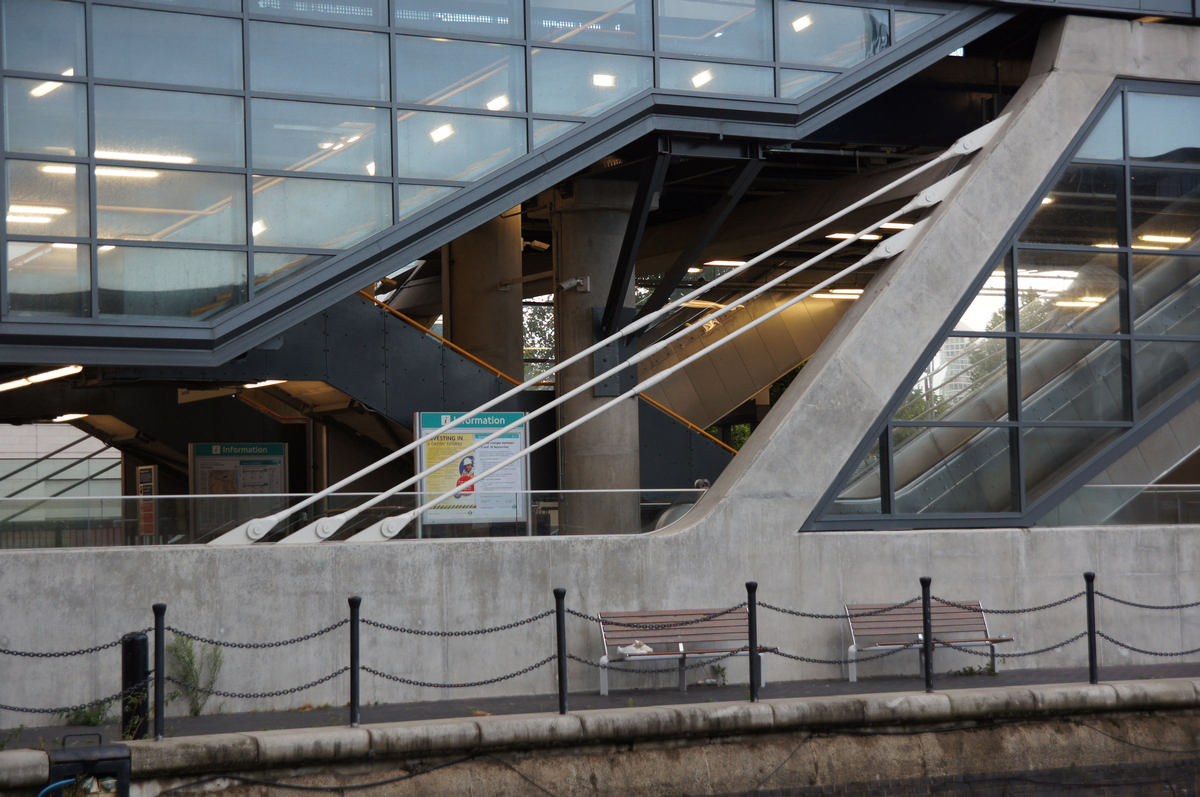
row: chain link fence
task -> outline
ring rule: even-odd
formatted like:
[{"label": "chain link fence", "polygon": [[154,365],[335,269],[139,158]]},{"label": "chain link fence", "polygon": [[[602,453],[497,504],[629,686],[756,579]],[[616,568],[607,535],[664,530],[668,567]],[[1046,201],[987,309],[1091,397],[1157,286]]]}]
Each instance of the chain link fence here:
[{"label": "chain link fence", "polygon": [[[979,604],[950,600],[928,593],[869,610],[815,611],[756,601],[757,584],[746,584],[750,600],[681,621],[647,622],[611,618],[563,606],[560,591],[556,591],[557,607],[521,619],[480,628],[426,629],[358,617],[358,598],[352,598],[350,616],[295,637],[266,641],[234,641],[188,631],[165,623],[165,605],[155,605],[156,626],[129,633],[120,639],[73,650],[42,651],[0,647],[0,657],[36,663],[52,659],[91,658],[117,647],[131,636],[155,634],[155,661],[132,678],[124,675],[121,689],[107,696],[68,705],[37,707],[0,702],[0,711],[63,716],[138,700],[148,702],[148,691],[153,686],[156,728],[161,728],[164,688],[168,684],[182,691],[235,700],[265,700],[291,696],[343,678],[350,681],[353,711],[357,711],[361,675],[414,688],[443,690],[487,687],[532,674],[557,661],[562,709],[565,713],[566,662],[588,668],[639,675],[672,674],[705,670],[735,656],[745,656],[756,649],[762,657],[772,656],[797,663],[840,667],[887,658],[916,649],[927,663],[934,648],[953,650],[973,656],[1009,660],[1040,656],[1087,641],[1090,672],[1095,683],[1097,644],[1102,641],[1113,649],[1155,658],[1196,656],[1200,647],[1172,650],[1156,650],[1128,642],[1097,629],[1096,602],[1098,598],[1138,612],[1185,612],[1200,607],[1200,601],[1160,604],[1130,600],[1094,590],[1094,574],[1084,574],[1088,588],[1049,602],[1026,607],[984,607]],[[1046,646],[1016,651],[983,650],[976,640],[968,642],[938,633],[897,641],[874,655],[824,657],[787,650],[776,641],[806,637],[771,625],[779,640],[756,641],[759,608],[789,618],[839,624],[839,636],[852,619],[885,618],[902,611],[911,619],[917,604],[928,622],[932,606],[939,605],[965,612],[1011,617],[1059,609],[1081,600],[1086,604],[1086,629]],[[393,672],[361,662],[360,633],[362,627],[387,634],[425,639],[467,639],[528,629],[553,618],[558,650],[517,669],[492,676],[459,681],[431,678],[413,671]],[[270,651],[302,647],[344,630],[349,630],[350,663],[300,684],[261,691],[240,690],[184,677],[163,656],[165,634],[218,650]],[[723,652],[684,651],[676,658],[675,649],[655,651],[652,658],[671,661],[670,666],[651,666],[628,659],[609,661],[607,649],[601,660],[566,649],[565,621],[569,617],[595,628],[574,627],[573,640],[597,639],[600,622],[626,629],[656,631],[680,629],[682,638],[694,627],[717,621],[735,612],[746,617],[748,643]],[[371,650],[375,656],[397,643],[386,637],[377,637]],[[417,663],[438,659],[412,654],[407,647],[402,660]],[[222,680],[232,680],[238,673],[222,673]],[[329,652],[329,641],[322,641],[322,653]],[[1128,621],[1135,628],[1145,623]]]}]

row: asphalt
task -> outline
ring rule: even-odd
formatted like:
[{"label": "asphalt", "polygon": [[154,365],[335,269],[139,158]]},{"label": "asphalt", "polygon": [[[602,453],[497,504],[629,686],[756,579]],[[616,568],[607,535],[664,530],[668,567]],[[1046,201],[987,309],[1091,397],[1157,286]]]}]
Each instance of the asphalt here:
[{"label": "asphalt", "polygon": [[[557,713],[560,707],[556,693],[524,696],[482,697],[397,704],[361,706],[360,721],[362,725],[493,715]],[[164,730],[167,738],[253,731],[331,727],[350,724],[348,707],[304,706],[289,710],[167,718]],[[714,685],[694,684],[685,693],[675,689],[645,689],[614,691],[603,697],[596,691],[568,693],[567,711],[750,700],[749,687],[744,684]],[[760,700],[846,695],[925,692],[924,678],[918,675],[860,678],[855,684],[844,680],[806,680],[769,683],[758,690]],[[934,675],[933,691],[972,688],[999,688],[1054,684],[1085,684],[1090,681],[1087,667],[1052,669],[1015,669],[986,674],[971,670]],[[119,742],[118,722],[94,727],[66,726],[24,727],[0,730],[0,749],[55,749],[63,747]],[[1151,679],[1200,677],[1200,662],[1153,665],[1100,667],[1098,674],[1099,683]]]}]

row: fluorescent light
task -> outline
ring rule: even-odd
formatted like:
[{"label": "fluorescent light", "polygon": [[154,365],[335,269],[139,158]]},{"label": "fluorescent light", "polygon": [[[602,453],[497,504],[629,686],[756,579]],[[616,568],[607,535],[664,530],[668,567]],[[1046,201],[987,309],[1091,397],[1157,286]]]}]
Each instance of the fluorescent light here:
[{"label": "fluorescent light", "polygon": [[64,242],[57,243],[52,243],[51,246],[52,248],[61,249],[66,249],[73,250],[77,249],[77,244]]},{"label": "fluorescent light", "polygon": [[914,223],[900,222],[888,222],[880,225],[880,229],[895,230],[902,230],[911,228]]},{"label": "fluorescent light", "polygon": [[1040,203],[1042,205],[1046,205],[1051,204],[1056,200],[1051,196],[1043,197]]},{"label": "fluorescent light", "polygon": [[1056,301],[1054,304],[1059,307],[1074,308],[1091,308],[1097,306],[1100,302],[1096,302],[1081,300],[1076,301]]},{"label": "fluorescent light", "polygon": [[[856,235],[852,233],[832,233],[825,236],[828,239],[840,239],[842,240],[855,238]],[[862,234],[864,235],[857,236],[859,240],[869,241],[880,240],[882,236],[875,234]]]},{"label": "fluorescent light", "polygon": [[791,24],[794,32],[800,32],[811,26],[813,22],[811,16],[806,14],[794,20]]},{"label": "fluorescent light", "polygon": [[[30,95],[36,97],[42,97],[61,87],[64,83],[53,81],[48,81],[42,83],[30,90]],[[73,76],[74,72],[73,67],[61,73],[64,76]]]},{"label": "fluorescent light", "polygon": [[855,296],[863,294],[863,289],[853,288],[835,288],[830,291],[831,293],[838,294],[855,295]]},{"label": "fluorescent light", "polygon": [[243,389],[254,389],[283,383],[287,380],[266,380],[258,382],[242,385]]},{"label": "fluorescent light", "polygon": [[376,173],[376,163],[373,161],[367,164],[365,168],[368,174],[374,176]]},{"label": "fluorescent light", "polygon": [[76,168],[74,165],[66,164],[51,164],[40,167],[44,173],[51,174],[65,174],[74,175],[76,172]]},{"label": "fluorescent light", "polygon": [[745,265],[747,261],[733,260],[712,260],[704,263],[704,265],[709,266],[739,267]]},{"label": "fluorescent light", "polygon": [[252,236],[257,236],[268,228],[265,222],[261,220],[255,220],[252,225]]},{"label": "fluorescent light", "polygon": [[156,153],[130,153],[115,151],[97,151],[93,154],[97,158],[143,162],[174,164],[191,164],[196,160],[192,157],[162,154]]},{"label": "fluorescent light", "polygon": [[713,80],[713,76],[710,70],[706,69],[696,74],[691,78],[691,82],[694,88],[699,88],[707,84]]},{"label": "fluorescent light", "polygon": [[46,206],[20,205],[9,205],[9,213],[43,215],[62,215],[68,212],[65,208]]},{"label": "fluorescent light", "polygon": [[693,274],[700,273],[704,270],[701,267],[692,266],[687,269],[687,273]]},{"label": "fluorescent light", "polygon": [[143,179],[150,179],[158,177],[160,173],[153,170],[111,167],[96,167],[95,172],[96,176],[117,177],[123,177]]},{"label": "fluorescent light", "polygon": [[78,373],[82,370],[82,366],[72,365],[44,372],[20,379],[0,384],[0,392],[28,386],[33,384],[67,376]]},{"label": "fluorescent light", "polygon": [[10,223],[23,223],[42,224],[49,223],[53,220],[47,216],[17,215],[10,214],[6,216],[6,221]]},{"label": "fluorescent light", "polygon": [[1095,248],[1100,248],[1113,249],[1118,248],[1118,245],[1115,243],[1096,243],[1091,245]]},{"label": "fluorescent light", "polygon": [[62,422],[66,422],[88,417],[88,415],[83,413],[68,413],[56,417],[52,419],[52,422],[58,423]]},{"label": "fluorescent light", "polygon": [[511,103],[507,95],[501,95],[489,100],[486,104],[487,110],[496,111],[504,110],[509,107]]},{"label": "fluorescent light", "polygon": [[104,252],[112,251],[116,248],[115,245],[104,245],[99,247],[98,251],[103,253]]},{"label": "fluorescent light", "polygon": [[1191,240],[1189,237],[1173,236],[1148,234],[1139,236],[1139,240],[1155,243],[1182,244],[1187,243]]},{"label": "fluorescent light", "polygon": [[608,74],[596,73],[592,75],[592,82],[594,86],[601,87],[615,87],[616,83],[616,79],[614,75]]},{"label": "fluorescent light", "polygon": [[435,143],[439,143],[453,135],[455,131],[451,124],[445,124],[431,131],[430,136]]},{"label": "fluorescent light", "polygon": [[853,300],[857,299],[859,297],[853,294],[837,293],[817,293],[811,295],[811,298],[830,299]]},{"label": "fluorescent light", "polygon": [[1080,301],[1087,302],[1095,304],[1101,304],[1106,300],[1105,297],[1101,297],[1083,296],[1085,297],[1080,297]]}]

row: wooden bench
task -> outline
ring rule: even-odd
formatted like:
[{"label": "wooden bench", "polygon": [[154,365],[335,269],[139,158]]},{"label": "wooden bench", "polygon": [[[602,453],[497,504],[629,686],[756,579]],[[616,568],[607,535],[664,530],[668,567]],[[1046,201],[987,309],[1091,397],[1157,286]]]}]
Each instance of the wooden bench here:
[{"label": "wooden bench", "polygon": [[[867,650],[882,650],[913,645],[922,661],[924,656],[923,639],[924,628],[922,607],[920,601],[889,609],[892,604],[846,604],[845,609],[850,629],[851,643],[848,649],[848,666],[849,682],[857,681],[857,653]],[[931,604],[931,628],[935,645],[939,642],[962,647],[989,646],[991,667],[995,670],[995,644],[1013,641],[1011,637],[994,636],[989,630],[986,616],[979,601],[953,601],[954,606],[934,600]]]},{"label": "wooden bench", "polygon": [[[749,646],[748,615],[746,606],[730,610],[704,609],[605,612],[598,615],[604,652],[600,659],[600,695],[608,695],[608,664],[617,662],[678,661],[679,691],[687,691],[686,670],[688,660],[712,658],[730,654],[747,655],[749,650],[739,650]],[[638,641],[650,647],[651,652],[623,654],[617,648],[633,646]],[[761,685],[765,685],[761,654],[766,649],[760,646],[758,655]],[[629,627],[630,623],[655,627]]]}]

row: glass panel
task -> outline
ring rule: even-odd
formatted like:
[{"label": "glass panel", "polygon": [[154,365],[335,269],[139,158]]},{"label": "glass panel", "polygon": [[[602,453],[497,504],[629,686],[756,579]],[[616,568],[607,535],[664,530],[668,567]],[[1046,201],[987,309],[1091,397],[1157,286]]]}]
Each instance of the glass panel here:
[{"label": "glass panel", "polygon": [[790,98],[798,97],[813,90],[839,75],[839,73],[811,71],[807,70],[781,69],[781,77],[780,96]]},{"label": "glass panel", "polygon": [[492,111],[525,111],[524,49],[516,46],[467,42],[401,36],[396,38],[396,101],[426,105],[440,105]]},{"label": "glass panel", "polygon": [[299,18],[337,23],[347,23],[355,25],[388,25],[387,0],[355,0],[355,2],[312,2],[308,0],[251,0],[250,9],[251,14]]},{"label": "glass panel", "polygon": [[393,20],[398,27],[419,31],[445,33],[469,38],[476,36],[517,39],[523,38],[523,3],[519,0],[393,0]]},{"label": "glass panel", "polygon": [[924,13],[896,10],[895,15],[895,24],[894,39],[898,41],[914,33],[941,18],[941,14],[931,13]]},{"label": "glass panel", "polygon": [[704,0],[659,0],[658,48],[662,51],[734,59],[767,60],[772,59],[771,28],[771,0],[730,0],[718,3]]},{"label": "glass panel", "polygon": [[1006,286],[1005,268],[999,267],[992,273],[956,323],[954,329],[964,331],[978,331],[1001,332],[1006,331],[1006,308],[1005,304]]},{"label": "glass panel", "polygon": [[253,256],[253,274],[255,295],[261,295],[270,291],[289,280],[328,260],[328,256],[280,253],[255,252]]},{"label": "glass panel", "polygon": [[402,177],[456,180],[471,180],[496,169],[525,153],[526,129],[525,121],[521,119],[426,112],[402,112],[397,121],[398,158],[403,167]]},{"label": "glass panel", "polygon": [[1200,342],[1141,342],[1136,345],[1134,367],[1134,393],[1142,416],[1152,411],[1192,384],[1200,373]]},{"label": "glass panel", "polygon": [[5,83],[5,141],[7,150],[61,156],[78,156],[86,152],[87,142],[86,89],[85,85],[50,81],[7,79]]},{"label": "glass panel", "polygon": [[1124,431],[1119,428],[1061,428],[1033,427],[1023,430],[1021,440],[1024,481],[1024,487],[1028,503],[1036,500],[1063,481],[1076,469],[1098,453],[1102,447],[1116,439]]},{"label": "glass panel", "polygon": [[253,100],[251,104],[252,122],[252,164],[257,168],[297,171],[328,172],[356,175],[391,176],[391,141],[388,109],[379,108],[265,100]]},{"label": "glass panel", "polygon": [[289,246],[334,249],[346,248],[392,225],[392,198],[390,184],[345,181],[255,176],[254,181],[254,217],[253,228],[255,244],[263,246]]},{"label": "glass panel", "polygon": [[[142,0],[148,5],[168,6],[174,8],[207,10],[231,12],[238,12],[242,10],[241,0]],[[271,0],[252,0],[258,5]]]},{"label": "glass panel", "polygon": [[26,242],[9,242],[7,257],[8,312],[17,315],[39,315],[77,317],[90,316],[90,247],[68,243]]},{"label": "glass panel", "polygon": [[99,237],[132,240],[235,244],[245,244],[245,178],[239,175],[97,166],[96,171],[97,197],[97,233]]},{"label": "glass panel", "polygon": [[93,12],[94,70],[99,77],[144,82],[149,81],[165,83],[235,89],[242,88],[242,41],[240,20],[97,5]]},{"label": "glass panel", "polygon": [[95,88],[96,140],[95,158],[151,163],[243,166],[244,162],[244,125],[241,98],[212,95],[104,87]]},{"label": "glass panel", "polygon": [[0,32],[2,36],[4,67],[9,69],[34,71],[66,76],[81,76],[86,74],[84,25],[84,7],[82,3],[59,2],[55,0],[5,0],[0,6]]},{"label": "glass panel", "polygon": [[1114,253],[1063,252],[1020,250],[1016,272],[1016,287],[1018,302],[1018,329],[1024,332],[1094,334],[1120,333],[1122,325],[1120,306],[1120,258]]},{"label": "glass panel", "polygon": [[555,50],[539,49],[532,52],[532,105],[536,113],[594,116],[653,85],[652,61],[648,58]]},{"label": "glass panel", "polygon": [[903,514],[936,513],[976,513],[1013,511],[1011,480],[1011,451],[1008,428],[998,427],[948,427],[927,426],[913,428],[911,437],[897,443],[894,458],[894,511]]},{"label": "glass panel", "polygon": [[250,23],[250,83],[253,90],[314,95],[346,99],[387,100],[389,89],[388,42],[385,34],[273,23]]},{"label": "glass panel", "polygon": [[530,0],[530,38],[539,41],[560,43],[573,47],[589,47],[650,50],[650,0]]},{"label": "glass panel", "polygon": [[556,122],[533,120],[533,139],[534,147],[538,147],[582,125],[582,123],[570,122]]},{"label": "glass panel", "polygon": [[746,96],[774,96],[774,74],[771,68],[662,59],[660,63],[660,78],[659,83],[662,88]]},{"label": "glass panel", "polygon": [[1200,97],[1130,92],[1127,96],[1129,106],[1130,158],[1183,163],[1200,163]]},{"label": "glass panel", "polygon": [[243,252],[117,246],[100,248],[98,273],[100,314],[106,315],[166,317],[201,320],[208,319],[246,301],[246,256]]},{"label": "glass panel", "polygon": [[1124,139],[1122,104],[1119,94],[1097,122],[1095,127],[1081,146],[1075,157],[1091,159],[1120,160],[1124,158]]},{"label": "glass panel", "polygon": [[880,446],[877,440],[860,463],[842,491],[827,511],[828,516],[847,515],[882,514],[881,483],[879,465],[879,456]]},{"label": "glass panel", "polygon": [[[930,364],[910,389],[908,395],[893,417],[902,421],[919,421],[948,420],[962,422],[1008,420],[1007,342],[1005,338],[970,337],[950,336],[943,343]],[[901,436],[901,429],[897,428],[894,434]]]},{"label": "glass panel", "polygon": [[6,214],[7,228],[10,234],[28,235],[85,236],[89,234],[88,191],[85,168],[69,164],[8,160],[6,172],[9,207]]},{"label": "glass panel", "polygon": [[1177,335],[1200,336],[1200,299],[1197,295],[1200,290],[1200,258],[1172,254],[1168,255],[1136,255],[1133,259],[1133,301],[1136,333],[1153,335]]},{"label": "glass panel", "polygon": [[1200,231],[1200,172],[1149,168],[1131,168],[1133,246],[1144,249],[1198,248],[1197,235]]},{"label": "glass panel", "polygon": [[411,185],[400,185],[398,188],[397,219],[404,219],[456,192],[459,188],[451,187]]},{"label": "glass panel", "polygon": [[1124,181],[1122,167],[1081,164],[1070,165],[1039,207],[1021,235],[1021,242],[1059,244],[1076,244],[1100,247],[1112,247],[1118,244],[1119,214],[1118,193]]},{"label": "glass panel", "polygon": [[1118,341],[1070,339],[1025,339],[1020,340],[1020,364],[1023,420],[1068,422],[1089,421],[1125,421],[1131,417],[1125,399],[1123,357],[1126,344]]},{"label": "glass panel", "polygon": [[854,65],[887,48],[890,43],[889,18],[887,10],[802,2],[785,2],[779,4],[780,60],[826,66],[845,67]]}]

